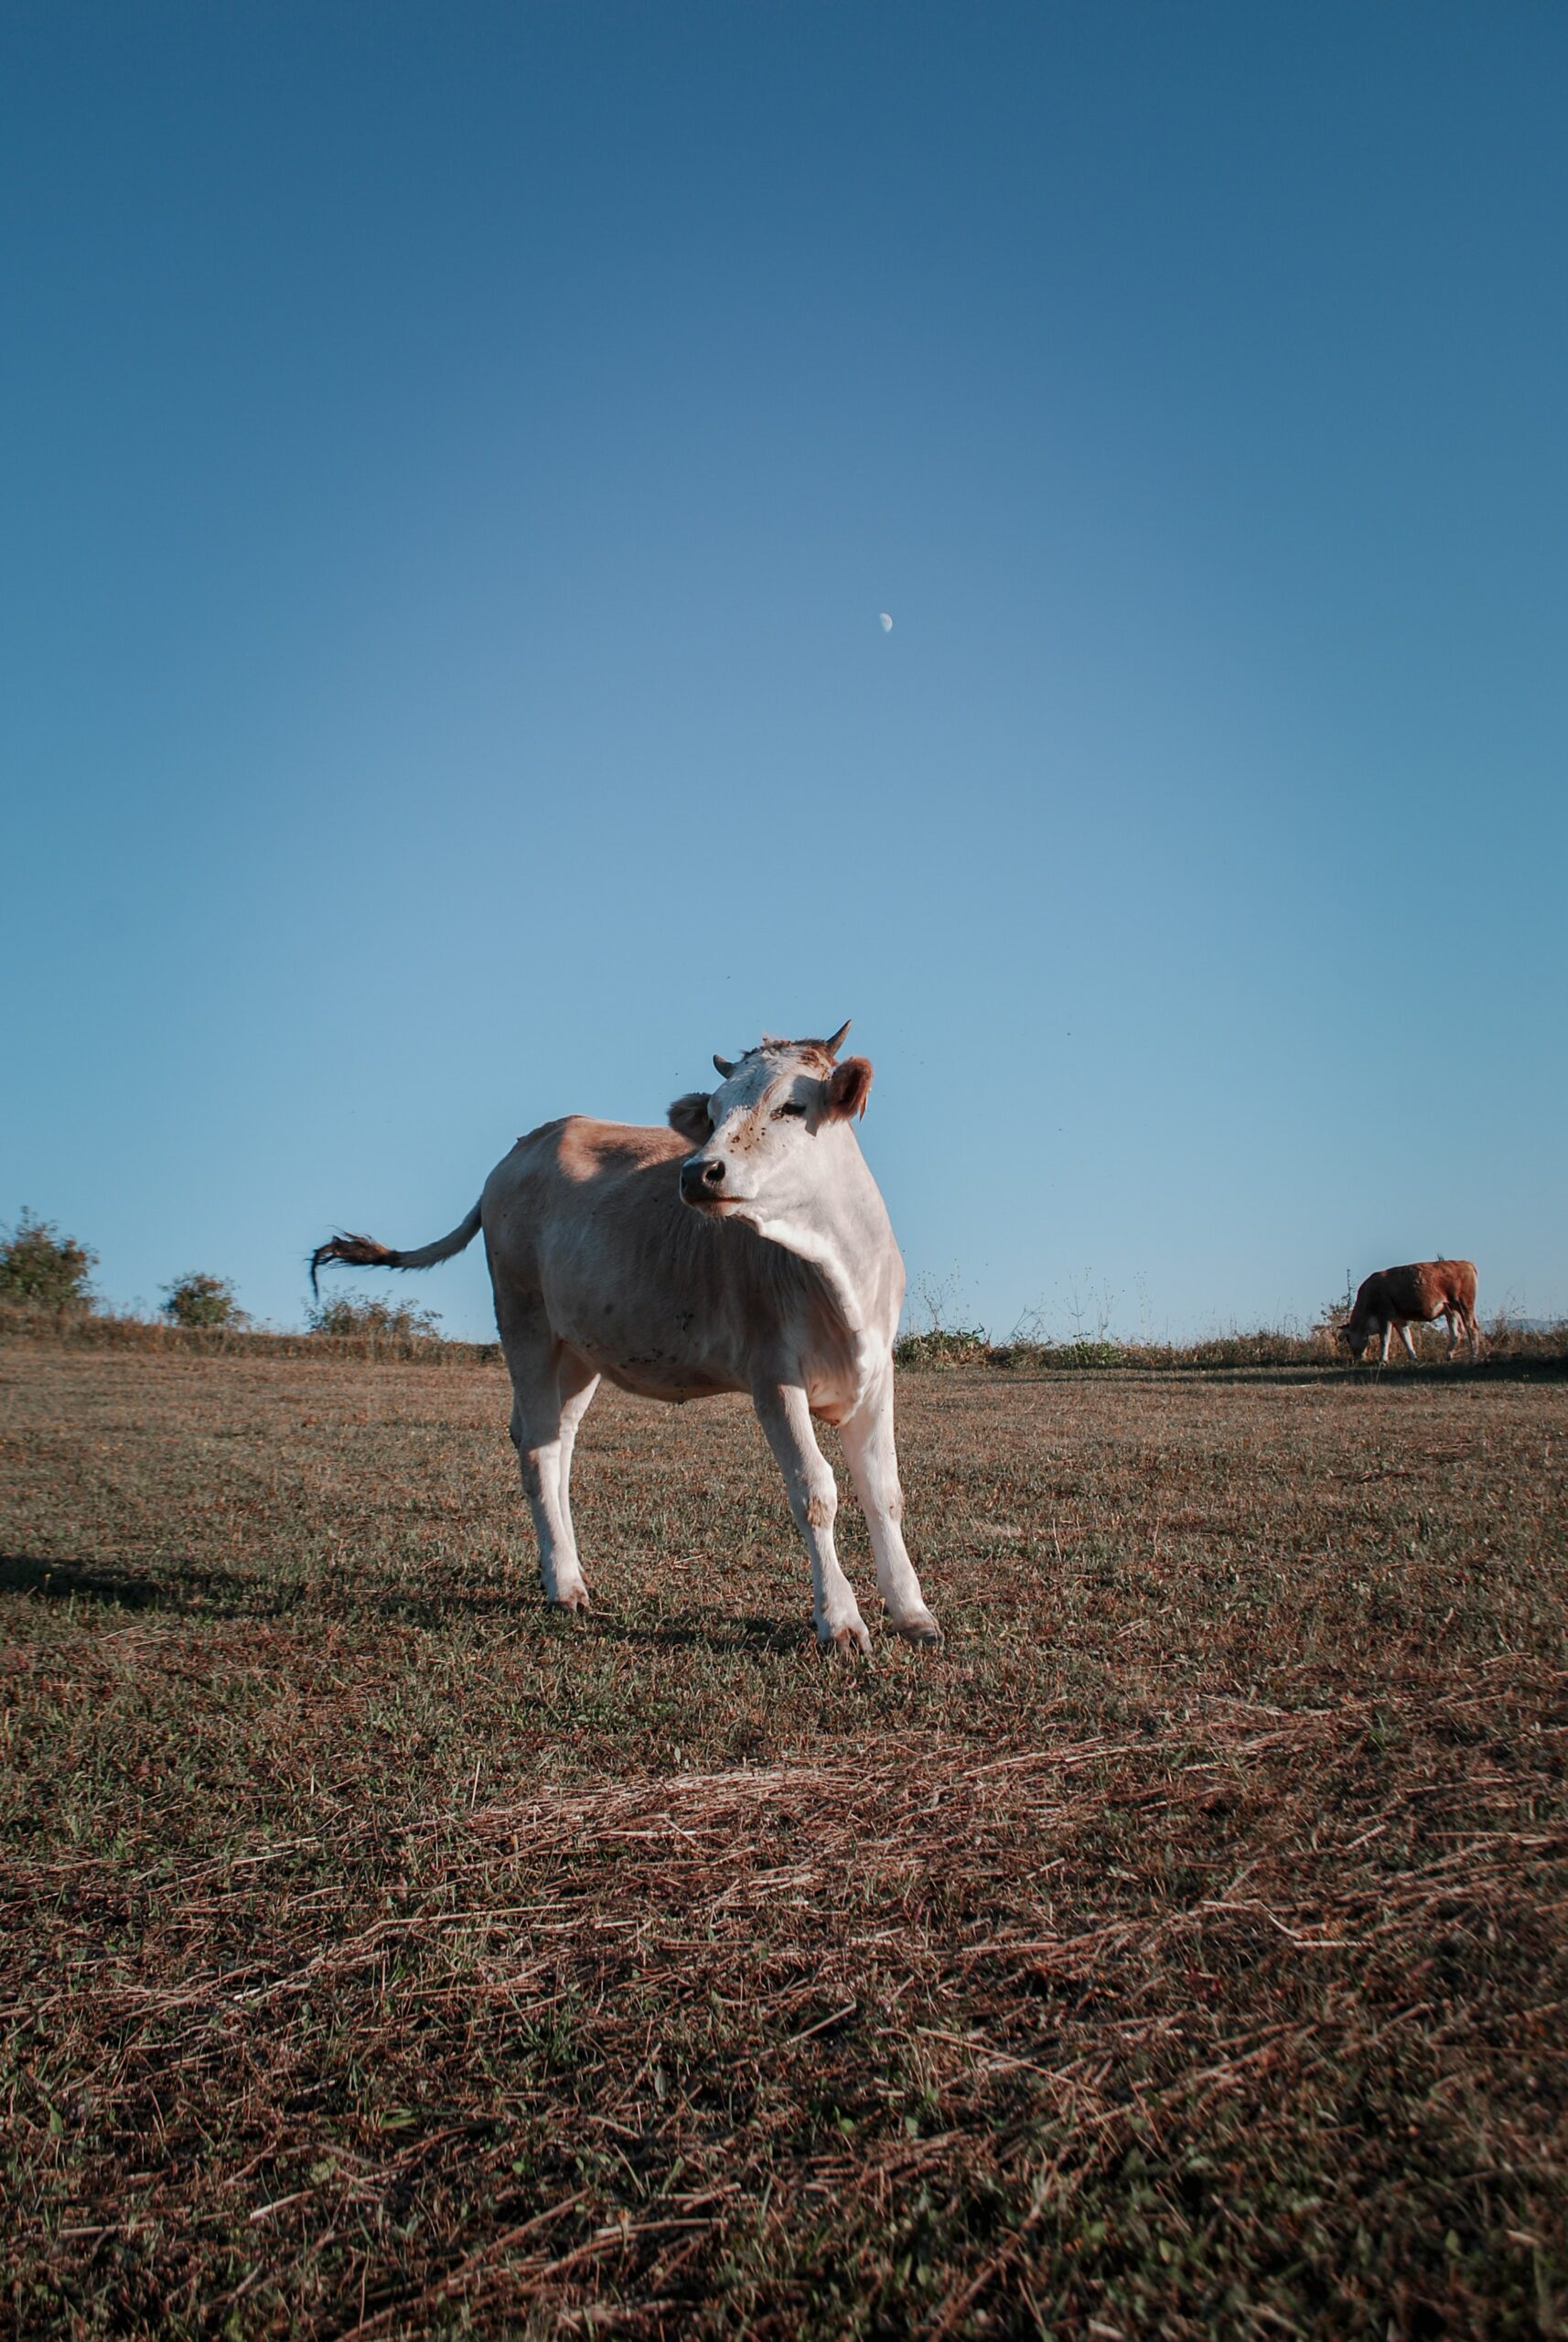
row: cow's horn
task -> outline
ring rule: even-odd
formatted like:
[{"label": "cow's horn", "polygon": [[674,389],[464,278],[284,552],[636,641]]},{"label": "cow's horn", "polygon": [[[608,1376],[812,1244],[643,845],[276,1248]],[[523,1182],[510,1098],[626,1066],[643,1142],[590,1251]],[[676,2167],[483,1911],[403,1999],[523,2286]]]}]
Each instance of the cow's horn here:
[{"label": "cow's horn", "polygon": [[735,1070],[734,1063],[714,1053],[712,1062],[721,1076],[727,1080]]},{"label": "cow's horn", "polygon": [[829,1058],[835,1058],[851,1026],[852,1020],[846,1020],[834,1035],[823,1044]]}]

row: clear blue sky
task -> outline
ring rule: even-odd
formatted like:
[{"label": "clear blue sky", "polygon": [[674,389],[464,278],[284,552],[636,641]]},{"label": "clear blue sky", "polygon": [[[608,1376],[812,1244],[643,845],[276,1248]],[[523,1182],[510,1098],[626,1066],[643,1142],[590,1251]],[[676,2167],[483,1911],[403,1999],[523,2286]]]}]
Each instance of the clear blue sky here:
[{"label": "clear blue sky", "polygon": [[[1478,1259],[1483,1305],[1568,1311],[1565,878],[1568,869],[1568,10],[1542,5],[13,5],[4,16],[0,399],[5,781],[0,1219],[28,1204],[98,1247],[104,1294],[125,1304],[191,1266],[230,1273],[257,1315],[298,1323],[307,1248],[337,1224],[413,1245],[451,1227],[517,1133],[569,1109],[645,1121],[763,1029],[821,1032],[848,1016],[878,1076],[864,1138],[916,1278],[961,1273],[961,1313],[996,1327],[1092,1286],[1123,1329],[1178,1333],[1311,1312],[1346,1275],[1443,1249]],[[490,1328],[478,1252],[418,1284],[455,1332]]]}]

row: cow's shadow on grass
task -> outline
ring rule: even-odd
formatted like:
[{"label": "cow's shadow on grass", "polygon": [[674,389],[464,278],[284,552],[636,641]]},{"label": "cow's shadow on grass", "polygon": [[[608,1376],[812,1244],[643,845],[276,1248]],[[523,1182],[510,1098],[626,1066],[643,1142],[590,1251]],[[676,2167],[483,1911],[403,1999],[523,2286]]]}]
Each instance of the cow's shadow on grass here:
[{"label": "cow's shadow on grass", "polygon": [[560,1627],[560,1631],[627,1647],[705,1648],[716,1653],[787,1654],[815,1648],[815,1632],[809,1621],[785,1621],[777,1617],[690,1610],[663,1617],[621,1616],[610,1610],[590,1614],[580,1628]]},{"label": "cow's shadow on grass", "polygon": [[[527,1594],[502,1588],[478,1590],[435,1587],[416,1593],[324,1577],[279,1580],[167,1560],[156,1576],[116,1565],[113,1561],[0,1554],[0,1595],[24,1594],[63,1605],[74,1602],[140,1611],[278,1621],[296,1616],[311,1619],[370,1619],[434,1629],[456,1619],[511,1622],[530,1609]],[[548,1620],[536,1598],[532,1606],[537,1625]]]},{"label": "cow's shadow on grass", "polygon": [[141,1575],[102,1562],[0,1553],[0,1595],[10,1593],[29,1594],[59,1603],[75,1601],[135,1610],[199,1610],[202,1612],[276,1616],[292,1606],[287,1599],[257,1598],[260,1590],[240,1576],[209,1570],[194,1571],[169,1579]]},{"label": "cow's shadow on grass", "polygon": [[1440,1357],[1426,1356],[1414,1362],[1407,1360],[1347,1362],[1298,1374],[1289,1370],[1260,1370],[1248,1374],[1247,1380],[1262,1382],[1334,1381],[1361,1385],[1399,1382],[1407,1386],[1459,1388],[1477,1383],[1527,1382],[1568,1377],[1568,1356],[1444,1360]]},{"label": "cow's shadow on grass", "polygon": [[434,1631],[456,1621],[490,1623],[537,1642],[609,1643],[630,1648],[706,1648],[715,1653],[783,1654],[806,1649],[815,1641],[811,1624],[770,1616],[689,1609],[663,1616],[604,1608],[577,1620],[545,1609],[535,1588],[465,1590],[436,1588],[422,1594],[335,1586],[331,1581],[269,1587],[236,1574],[177,1567],[163,1578],[145,1575],[100,1561],[0,1553],[0,1595],[22,1594],[65,1605],[74,1602],[126,1610],[279,1620],[291,1617],[375,1619]]},{"label": "cow's shadow on grass", "polygon": [[1075,1370],[1071,1373],[1009,1369],[1009,1382],[1044,1387],[1081,1380],[1107,1387],[1126,1380],[1188,1388],[1196,1383],[1317,1389],[1335,1385],[1370,1386],[1397,1383],[1403,1387],[1462,1387],[1477,1382],[1525,1382],[1568,1378],[1568,1355],[1445,1361],[1431,1355],[1412,1363],[1407,1359],[1349,1361],[1298,1366],[1132,1366]]},{"label": "cow's shadow on grass", "polygon": [[714,1653],[780,1654],[815,1647],[814,1630],[809,1620],[693,1608],[662,1616],[637,1608],[596,1607],[582,1617],[547,1609],[535,1585],[481,1592],[434,1589],[424,1594],[372,1594],[360,1589],[337,1603],[329,1598],[317,1606],[327,1614],[367,1616],[434,1632],[458,1621],[496,1625],[511,1639],[573,1648],[607,1644],[628,1648],[706,1649]]}]

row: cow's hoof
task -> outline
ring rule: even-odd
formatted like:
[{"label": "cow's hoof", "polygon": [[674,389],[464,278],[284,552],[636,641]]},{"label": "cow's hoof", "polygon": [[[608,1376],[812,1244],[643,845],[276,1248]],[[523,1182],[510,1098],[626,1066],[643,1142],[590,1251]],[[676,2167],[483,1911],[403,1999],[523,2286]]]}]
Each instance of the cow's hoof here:
[{"label": "cow's hoof", "polygon": [[832,1650],[848,1658],[869,1657],[872,1648],[869,1633],[863,1624],[857,1622],[840,1627],[836,1630],[825,1628],[818,1629],[819,1647],[825,1651]]},{"label": "cow's hoof", "polygon": [[584,1587],[554,1598],[547,1606],[553,1611],[560,1612],[578,1620],[585,1619],[592,1608],[587,1590]]},{"label": "cow's hoof", "polygon": [[944,1640],[937,1621],[928,1614],[897,1625],[896,1631],[900,1638],[911,1644],[931,1648],[940,1647]]}]

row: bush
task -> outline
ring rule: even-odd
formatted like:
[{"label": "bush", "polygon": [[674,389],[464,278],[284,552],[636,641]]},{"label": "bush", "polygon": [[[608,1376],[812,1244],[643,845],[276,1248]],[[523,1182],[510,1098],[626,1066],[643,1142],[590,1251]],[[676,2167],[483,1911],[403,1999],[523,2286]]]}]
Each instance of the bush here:
[{"label": "bush", "polygon": [[403,1341],[442,1338],[438,1314],[410,1302],[392,1303],[383,1299],[338,1295],[318,1304],[306,1319],[311,1332],[329,1336]]},{"label": "bush", "polygon": [[72,1238],[61,1236],[54,1224],[37,1219],[25,1206],[15,1229],[0,1247],[0,1303],[15,1306],[85,1313],[96,1305],[88,1280],[99,1256]]},{"label": "bush", "polygon": [[1124,1344],[1111,1339],[1085,1338],[1064,1341],[1032,1338],[1014,1339],[989,1351],[989,1362],[1004,1368],[1041,1370],[1107,1368],[1124,1365],[1136,1355]]},{"label": "bush", "polygon": [[1313,1321],[1309,1338],[1330,1355],[1346,1360],[1350,1357],[1348,1348],[1339,1338],[1339,1327],[1350,1316],[1354,1306],[1356,1288],[1348,1277],[1344,1292],[1319,1309]]},{"label": "bush", "polygon": [[956,1264],[943,1280],[927,1273],[915,1279],[908,1295],[911,1308],[925,1317],[924,1328],[908,1331],[894,1346],[894,1361],[902,1368],[927,1369],[986,1364],[992,1353],[985,1329],[952,1323],[963,1306],[963,1278]]},{"label": "bush", "polygon": [[220,1327],[242,1328],[250,1324],[248,1314],[239,1305],[231,1282],[209,1273],[188,1273],[165,1288],[166,1297],[161,1305],[162,1314],[174,1325],[188,1327]]},{"label": "bush", "polygon": [[926,1368],[985,1364],[993,1355],[984,1329],[933,1327],[923,1332],[907,1335],[897,1341],[893,1351],[896,1364],[907,1368]]}]

